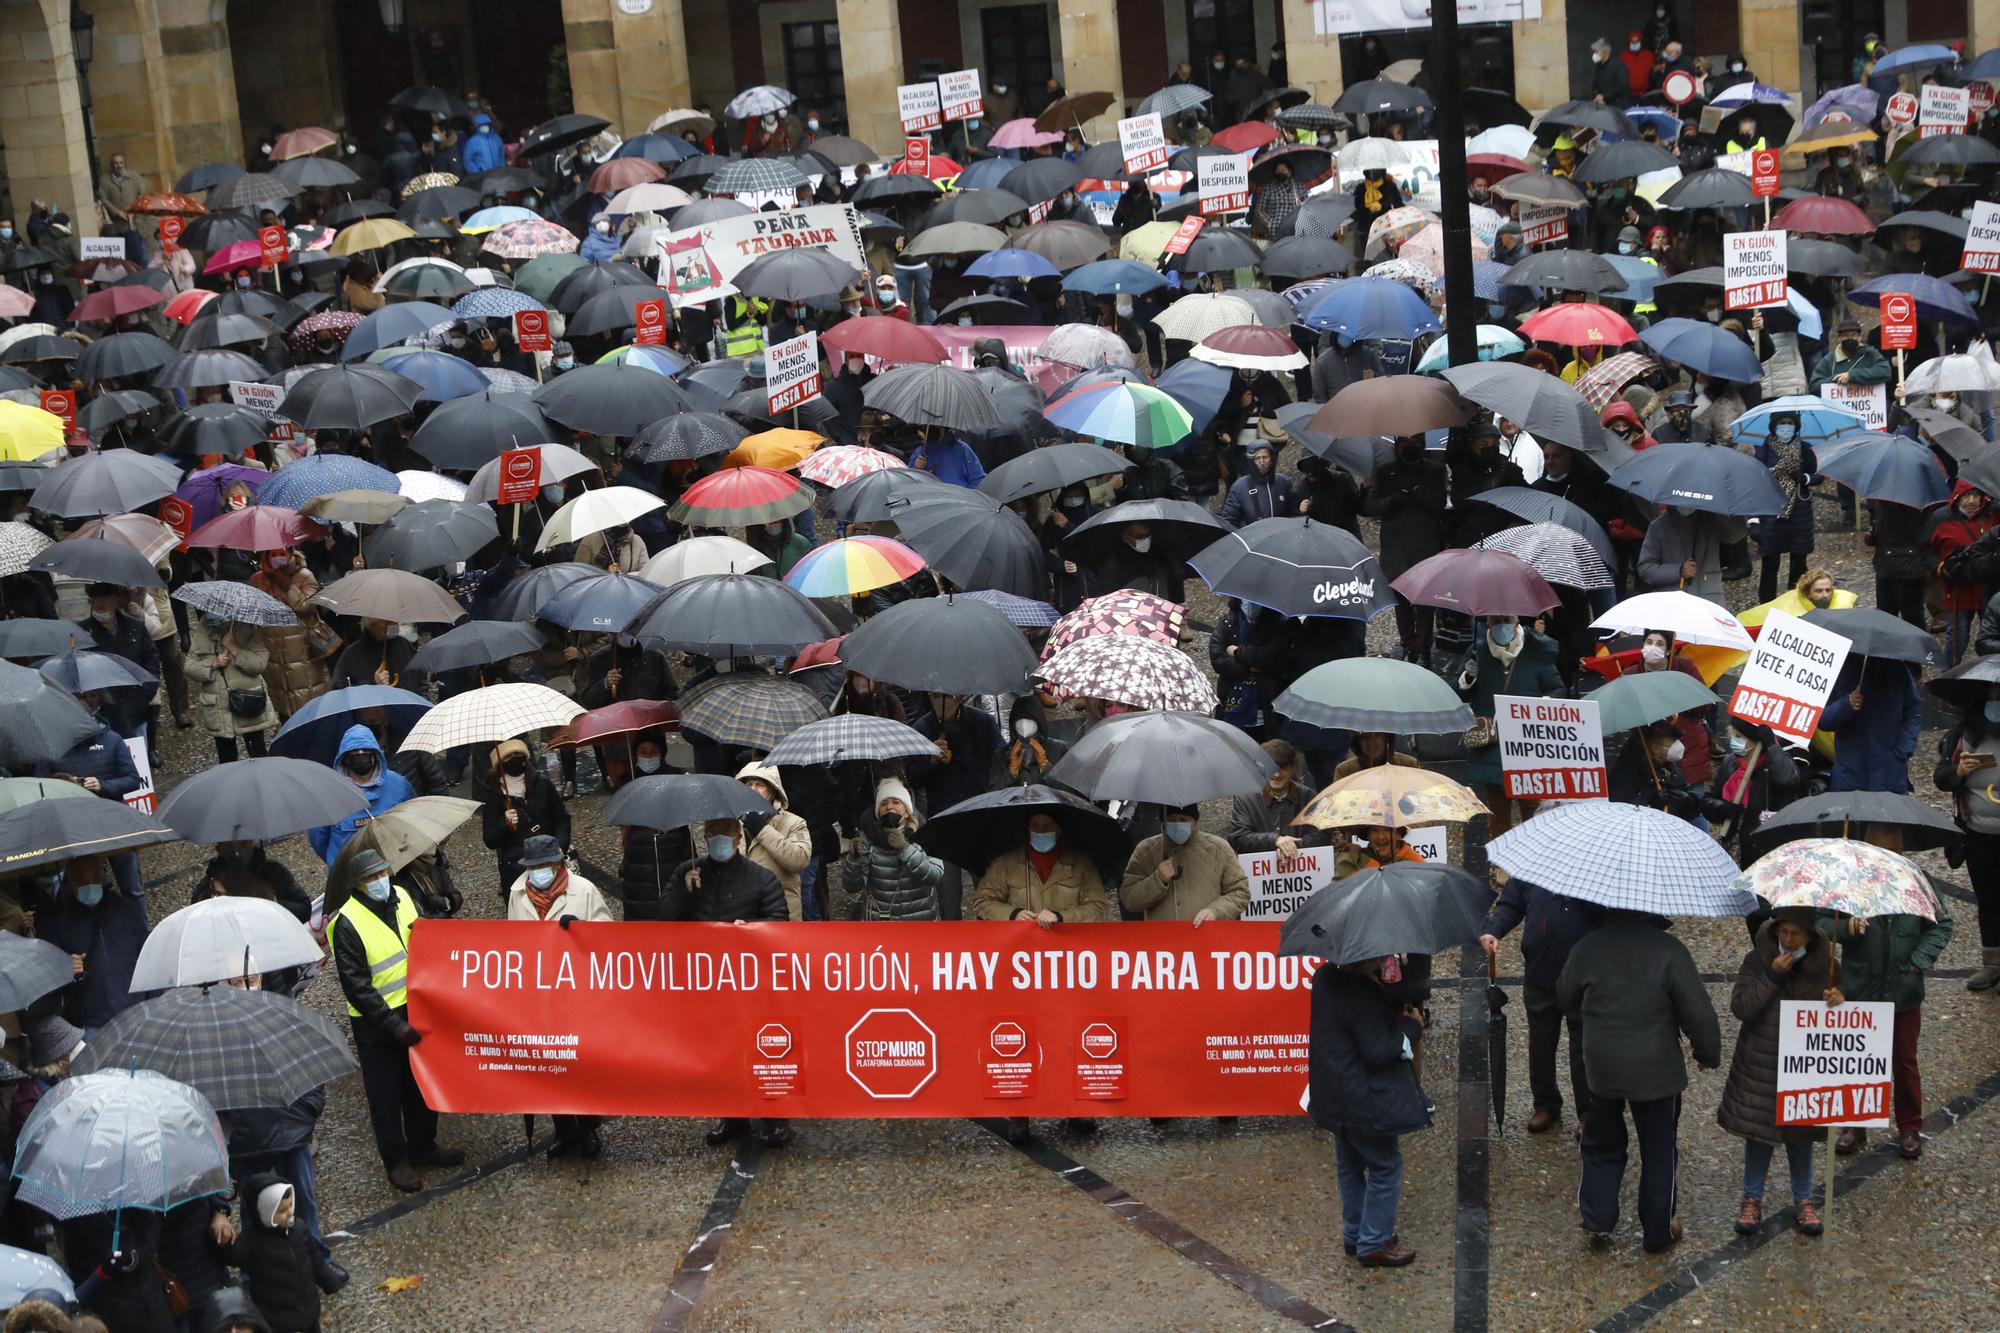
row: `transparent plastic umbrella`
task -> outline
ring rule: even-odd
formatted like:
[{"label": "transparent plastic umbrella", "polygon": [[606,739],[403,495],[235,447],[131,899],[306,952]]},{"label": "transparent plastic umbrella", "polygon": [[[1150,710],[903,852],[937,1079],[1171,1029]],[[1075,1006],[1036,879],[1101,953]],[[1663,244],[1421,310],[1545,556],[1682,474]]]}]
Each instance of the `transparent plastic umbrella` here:
[{"label": "transparent plastic umbrella", "polygon": [[148,1070],[82,1074],[60,1082],[40,1100],[20,1132],[13,1171],[19,1200],[61,1221],[124,1208],[163,1212],[198,1198],[230,1190],[226,1139],[210,1104],[194,1089]]}]

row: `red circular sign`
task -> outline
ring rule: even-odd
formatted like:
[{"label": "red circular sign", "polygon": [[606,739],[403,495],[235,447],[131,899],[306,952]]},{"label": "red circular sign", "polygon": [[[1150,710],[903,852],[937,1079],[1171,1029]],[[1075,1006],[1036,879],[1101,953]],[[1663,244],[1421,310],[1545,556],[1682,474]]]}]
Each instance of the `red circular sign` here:
[{"label": "red circular sign", "polygon": [[547,331],[547,314],[542,311],[523,310],[516,313],[517,330],[520,334],[539,335]]},{"label": "red circular sign", "polygon": [[663,313],[658,301],[648,301],[638,305],[636,312],[636,324],[642,328],[656,327],[661,323]]},{"label": "red circular sign", "polygon": [[185,226],[184,220],[177,216],[169,216],[160,217],[158,224],[158,233],[165,241],[176,241],[182,236]]},{"label": "red circular sign", "polygon": [[1666,98],[1675,105],[1683,105],[1695,96],[1698,86],[1695,77],[1687,71],[1677,70],[1668,74],[1662,84],[1662,91]]},{"label": "red circular sign", "polygon": [[40,393],[40,405],[43,410],[57,416],[68,418],[73,417],[75,412],[75,404],[73,396],[67,391],[55,390],[45,390]]},{"label": "red circular sign", "polygon": [[937,1043],[934,1031],[909,1009],[871,1009],[848,1031],[844,1040],[847,1075],[870,1096],[882,1100],[911,1100],[937,1073]]},{"label": "red circular sign", "polygon": [[503,464],[508,479],[515,481],[525,481],[537,474],[539,470],[539,458],[528,451],[509,452],[506,456]]},{"label": "red circular sign", "polygon": [[1012,1021],[1004,1021],[994,1026],[989,1035],[989,1043],[993,1051],[1001,1057],[1011,1059],[1021,1055],[1027,1047],[1027,1034],[1020,1024]]},{"label": "red circular sign", "polygon": [[1916,120],[1919,109],[1919,103],[1916,96],[1907,92],[1898,92],[1889,99],[1885,108],[1886,119],[1892,124],[1902,126],[1910,125]]}]

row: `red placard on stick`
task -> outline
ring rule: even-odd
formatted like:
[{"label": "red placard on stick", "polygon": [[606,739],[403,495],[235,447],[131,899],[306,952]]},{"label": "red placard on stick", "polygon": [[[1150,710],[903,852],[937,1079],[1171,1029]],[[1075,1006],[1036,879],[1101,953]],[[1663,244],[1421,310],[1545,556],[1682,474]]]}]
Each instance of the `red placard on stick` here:
[{"label": "red placard on stick", "polygon": [[904,160],[910,169],[911,174],[927,176],[929,171],[930,147],[928,138],[923,136],[911,136],[905,138],[905,147]]},{"label": "red placard on stick", "polygon": [[276,267],[286,259],[289,253],[285,230],[282,226],[273,225],[260,228],[258,234],[262,255],[263,266],[269,268]]},{"label": "red placard on stick", "polygon": [[185,550],[187,538],[193,526],[193,510],[189,503],[177,497],[170,496],[161,501],[157,512],[160,519],[175,531],[180,536],[180,549]]},{"label": "red placard on stick", "polygon": [[63,419],[65,434],[72,432],[76,429],[76,398],[71,391],[50,389],[40,391],[39,402],[41,409]]},{"label": "red placard on stick", "polygon": [[181,248],[178,243],[185,230],[185,220],[179,216],[169,215],[160,218],[158,222],[158,233],[162,241],[164,249],[169,252],[177,251]]},{"label": "red placard on stick", "polygon": [[1174,234],[1168,239],[1163,247],[1163,253],[1178,255],[1185,254],[1192,242],[1204,227],[1206,219],[1202,216],[1195,215],[1184,219]]},{"label": "red placard on stick", "polygon": [[1752,154],[1752,174],[1753,196],[1765,198],[1774,197],[1779,193],[1781,177],[1779,153],[1773,150],[1760,150]]},{"label": "red placard on stick", "polygon": [[525,352],[546,352],[552,350],[553,342],[550,332],[548,313],[544,310],[522,310],[515,312],[513,318],[515,338],[518,348]]},{"label": "red placard on stick", "polygon": [[541,455],[539,449],[530,448],[503,451],[499,466],[498,502],[504,504],[526,504],[534,500],[541,486]]},{"label": "red placard on stick", "polygon": [[639,302],[635,305],[635,331],[633,341],[633,346],[663,346],[665,342],[666,316],[667,301],[661,297]]},{"label": "red placard on stick", "polygon": [[1880,298],[1881,330],[1881,343],[1884,350],[1913,350],[1916,345],[1916,304],[1914,298],[1905,293],[1888,293]]}]

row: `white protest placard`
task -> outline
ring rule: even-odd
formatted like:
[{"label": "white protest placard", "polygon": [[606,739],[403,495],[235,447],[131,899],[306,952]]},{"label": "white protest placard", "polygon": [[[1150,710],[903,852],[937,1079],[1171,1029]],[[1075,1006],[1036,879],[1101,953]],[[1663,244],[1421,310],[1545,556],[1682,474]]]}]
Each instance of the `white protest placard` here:
[{"label": "white protest placard", "polygon": [[[1400,144],[1406,160],[1387,168],[1386,174],[1398,186],[1407,204],[1435,212],[1440,206],[1438,145],[1435,139],[1406,141]],[[1364,173],[1359,167],[1341,167],[1333,180],[1315,188],[1314,193],[1326,192],[1334,188],[1348,193],[1363,179]]]},{"label": "white protest placard", "polygon": [[661,235],[656,242],[663,265],[663,284],[673,297],[676,308],[716,300],[735,293],[733,278],[754,259],[781,248],[823,247],[849,266],[863,271],[867,267],[858,220],[851,204],[833,204],[755,213],[725,219]]},{"label": "white protest placard", "polygon": [[979,71],[974,69],[939,74],[936,84],[941,104],[942,116],[945,121],[955,121],[980,117],[983,113],[983,96]]},{"label": "white protest placard", "polygon": [[150,763],[149,747],[144,737],[125,738],[125,742],[141,780],[141,786],[124,797],[125,803],[131,808],[149,814],[155,811],[157,804],[157,795]]},{"label": "white protest placard", "polygon": [[1953,88],[1935,84],[1927,84],[1921,89],[1918,125],[1920,138],[1933,137],[1937,135],[1962,131],[1970,124],[1970,91],[1965,88]]},{"label": "white protest placard", "polygon": [[1733,310],[1787,305],[1789,287],[1787,260],[1787,234],[1782,230],[1727,233],[1724,237],[1724,291],[1726,308]]},{"label": "white protest placard", "polygon": [[126,257],[126,247],[124,239],[118,236],[82,237],[79,242],[79,258],[83,260],[106,259],[122,259]]},{"label": "white protest placard", "polygon": [[1594,700],[1568,700],[1499,695],[1495,697],[1495,715],[1504,789],[1507,797],[1527,800],[1601,798],[1608,793],[1599,704]]},{"label": "white protest placard", "polygon": [[1161,116],[1157,113],[1143,114],[1118,121],[1118,134],[1126,170],[1130,175],[1147,172],[1165,164],[1169,155]]},{"label": "white protest placard", "polygon": [[920,83],[899,86],[897,90],[902,129],[907,134],[940,128],[943,122],[938,85],[931,80]]},{"label": "white protest placard", "polygon": [[1968,234],[1964,245],[1961,266],[1965,271],[1990,274],[2000,272],[2000,204],[1989,201],[1975,201],[1972,206]]},{"label": "white protest placard", "polygon": [[767,394],[770,410],[775,413],[789,410],[821,394],[821,377],[817,333],[807,332],[799,337],[771,345],[765,353]]},{"label": "white protest placard", "polygon": [[231,402],[237,405],[250,408],[268,417],[275,417],[286,392],[282,386],[257,382],[231,381],[228,386]]},{"label": "white protest placard", "polygon": [[1752,174],[1754,154],[1748,149],[1740,152],[1716,155],[1713,166],[1720,169],[1728,170],[1747,177]]},{"label": "white protest placard", "polygon": [[1774,610],[1768,615],[1729,703],[1729,715],[1769,726],[1775,734],[1803,747],[1810,742],[1852,643],[1846,637],[1785,612]]},{"label": "white protest placard", "polygon": [[1209,217],[1248,209],[1250,200],[1248,175],[1249,163],[1247,155],[1229,154],[1201,158],[1197,164],[1197,172],[1200,212]]},{"label": "white protest placard", "polygon": [[1828,381],[1821,386],[1820,395],[1827,403],[1861,414],[1867,429],[1887,431],[1888,421],[1888,400],[1887,385],[1842,385]]},{"label": "white protest placard", "polygon": [[1313,892],[1333,881],[1337,849],[1331,846],[1301,847],[1295,857],[1285,858],[1275,851],[1239,854],[1239,859],[1249,883],[1250,901],[1242,916],[1243,920],[1281,921],[1289,918]]},{"label": "white protest placard", "polygon": [[1448,864],[1448,829],[1441,824],[1404,830],[1404,840],[1406,845],[1423,857],[1426,862],[1434,864]]},{"label": "white protest placard", "polygon": [[1822,1002],[1780,1001],[1776,1124],[1783,1126],[1854,1126],[1884,1129],[1892,1125],[1892,1067],[1894,1028],[1893,1002],[1847,1002],[1835,1007]]},{"label": "white protest placard", "polygon": [[1560,208],[1536,208],[1522,207],[1520,217],[1522,243],[1529,247],[1556,243],[1566,240],[1569,234],[1568,212]]}]

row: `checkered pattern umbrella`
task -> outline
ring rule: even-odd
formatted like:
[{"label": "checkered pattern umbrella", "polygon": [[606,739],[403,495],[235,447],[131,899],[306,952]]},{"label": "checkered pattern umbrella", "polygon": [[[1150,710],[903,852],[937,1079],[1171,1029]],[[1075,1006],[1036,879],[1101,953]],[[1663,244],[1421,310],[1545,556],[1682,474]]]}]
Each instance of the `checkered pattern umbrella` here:
[{"label": "checkered pattern umbrella", "polygon": [[528,683],[511,683],[480,688],[444,701],[418,719],[398,751],[442,753],[458,746],[496,743],[538,731],[562,726],[584,711],[580,705],[546,686]]},{"label": "checkered pattern umbrella", "polygon": [[226,617],[233,622],[272,627],[299,625],[298,617],[281,601],[245,583],[212,580],[185,584],[172,593],[173,598],[199,610],[206,615]]},{"label": "checkered pattern umbrella", "polygon": [[1195,109],[1210,101],[1212,95],[1205,89],[1193,84],[1173,84],[1162,88],[1145,98],[1139,105],[1135,114],[1159,113],[1166,120]]},{"label": "checkered pattern umbrella", "polygon": [[802,726],[828,716],[825,707],[806,685],[792,678],[734,674],[715,677],[691,693],[684,693],[680,701],[682,731],[698,733],[721,744],[769,751]]},{"label": "checkered pattern umbrella", "polygon": [[27,524],[0,524],[0,576],[27,573],[29,560],[52,544],[53,539]]},{"label": "checkered pattern umbrella", "polygon": [[1046,660],[1035,674],[1054,685],[1064,696],[1100,699],[1134,708],[1209,713],[1219,705],[1215,689],[1193,660],[1179,648],[1134,635],[1107,635],[1088,638],[1067,647]]},{"label": "checkered pattern umbrella", "polygon": [[198,1198],[229,1192],[227,1141],[213,1109],[199,1091],[147,1069],[78,1075],[62,1080],[39,1101],[20,1131],[13,1169],[19,1200],[62,1221],[125,1208],[164,1212]]},{"label": "checkered pattern umbrella", "polygon": [[797,469],[798,475],[828,488],[835,488],[875,472],[905,467],[903,460],[885,451],[859,446],[830,446],[813,452]]},{"label": "checkered pattern umbrella", "polygon": [[1045,662],[1068,646],[1087,638],[1103,635],[1139,635],[1170,646],[1177,645],[1186,620],[1184,607],[1143,591],[1123,590],[1088,599],[1054,624],[1041,657]]},{"label": "checkered pattern umbrella", "polygon": [[573,253],[578,250],[580,242],[574,234],[553,223],[540,220],[524,220],[505,223],[489,234],[481,247],[481,253],[504,259],[525,260],[543,255]]},{"label": "checkered pattern umbrella", "polygon": [[1657,362],[1641,353],[1625,352],[1612,356],[1583,374],[1576,382],[1577,390],[1600,414],[1627,384],[1657,368]]},{"label": "checkered pattern umbrella", "polygon": [[775,765],[816,765],[865,760],[886,760],[907,757],[935,758],[940,752],[937,743],[904,723],[871,715],[850,713],[833,716],[803,725],[771,750],[765,762]]},{"label": "checkered pattern umbrella", "polygon": [[283,1107],[314,1089],[357,1069],[343,1032],[328,1017],[278,993],[216,986],[176,990],[123,1011],[101,1030],[74,1064],[73,1073],[87,1074],[97,1070],[149,1069],[194,1088],[219,1110]]},{"label": "checkered pattern umbrella", "polygon": [[281,206],[300,192],[301,188],[268,173],[247,173],[226,181],[210,190],[206,205],[210,212],[238,209],[247,210]]},{"label": "checkered pattern umbrella", "polygon": [[1607,907],[1670,916],[1717,917],[1741,916],[1757,908],[1755,895],[1734,885],[1739,872],[1730,857],[1703,829],[1664,812],[1619,802],[1591,801],[1544,809],[1489,844],[1488,859],[1511,874],[1556,893]]},{"label": "checkered pattern umbrella", "polygon": [[1331,131],[1351,124],[1346,116],[1327,105],[1308,102],[1279,111],[1277,118],[1281,125],[1289,128],[1319,131]]},{"label": "checkered pattern umbrella", "polygon": [[1529,564],[1550,583],[1583,589],[1611,588],[1613,581],[1609,569],[1588,540],[1581,535],[1556,523],[1535,523],[1504,529],[1476,543],[1476,548],[1509,553]]},{"label": "checkered pattern umbrella", "polygon": [[997,590],[981,590],[959,594],[964,598],[985,603],[1000,611],[1015,627],[1023,629],[1046,629],[1056,624],[1060,618],[1056,608],[1048,603]]},{"label": "checkered pattern umbrella", "polygon": [[728,195],[793,190],[809,184],[805,175],[789,163],[769,158],[751,158],[732,162],[710,177],[705,187],[711,195]]},{"label": "checkered pattern umbrella", "polygon": [[541,311],[547,308],[529,295],[510,288],[494,287],[481,287],[460,297],[450,308],[460,319],[475,318],[509,318],[518,311]]}]

